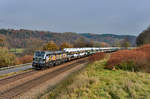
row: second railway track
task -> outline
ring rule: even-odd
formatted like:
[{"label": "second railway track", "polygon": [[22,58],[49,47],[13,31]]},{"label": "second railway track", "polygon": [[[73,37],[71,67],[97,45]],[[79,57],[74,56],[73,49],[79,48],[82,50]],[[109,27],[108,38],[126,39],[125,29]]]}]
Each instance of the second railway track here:
[{"label": "second railway track", "polygon": [[0,87],[5,85],[15,80],[18,80],[23,78],[23,77],[32,75],[38,71],[30,70],[32,71],[28,71],[20,74],[15,75],[2,79],[0,79]]},{"label": "second railway track", "polygon": [[[76,60],[70,64],[67,64],[66,62],[66,66],[61,68],[59,68],[53,71],[49,72],[46,73],[42,75],[31,80],[27,81],[23,83],[10,88],[11,89],[8,89],[4,91],[0,92],[0,99],[10,99],[23,93],[34,87],[35,87],[42,83],[46,82],[46,81],[55,77],[58,75],[59,75],[64,72],[65,72],[78,65],[88,63],[87,58],[83,58],[83,59]],[[0,80],[0,84],[5,85],[6,83],[10,83],[9,82],[14,80],[13,76],[12,78],[3,79],[3,80],[4,81]],[[34,72],[29,72],[29,74],[24,74],[25,76],[29,76],[30,74],[30,77],[32,73],[34,74],[35,72],[34,70]],[[21,76],[20,74],[20,76],[16,76],[17,79],[17,77],[21,79],[21,77],[23,77],[23,75]],[[42,72],[44,72],[43,70]]]}]

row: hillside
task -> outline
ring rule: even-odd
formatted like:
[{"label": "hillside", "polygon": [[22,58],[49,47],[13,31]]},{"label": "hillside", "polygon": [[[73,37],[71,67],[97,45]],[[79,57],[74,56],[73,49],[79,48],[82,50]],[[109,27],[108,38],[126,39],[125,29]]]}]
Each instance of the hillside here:
[{"label": "hillside", "polygon": [[12,48],[16,47],[17,48],[28,48],[26,47],[31,46],[37,44],[39,46],[46,42],[50,41],[52,40],[58,44],[61,44],[63,42],[68,42],[72,44],[73,43],[79,38],[83,38],[87,40],[88,41],[93,40],[91,41],[105,42],[109,44],[109,45],[113,45],[114,43],[122,40],[126,38],[128,38],[132,44],[133,46],[135,43],[136,36],[120,35],[106,34],[97,34],[81,33],[74,33],[70,32],[62,33],[53,32],[45,31],[40,31],[26,30],[22,29],[18,30],[10,29],[0,29],[0,37],[4,39],[5,39],[7,46]]},{"label": "hillside", "polygon": [[86,33],[82,33],[81,35],[92,40],[98,41],[101,42],[105,42],[111,45],[115,44],[115,43],[120,41],[124,39],[128,39],[133,47],[135,45],[136,37],[137,36],[127,35],[122,35],[108,34],[96,34]]},{"label": "hillside", "polygon": [[22,30],[16,30],[10,29],[8,30],[4,29],[0,29],[0,34],[3,35],[1,36],[5,38],[8,44],[8,46],[20,48],[25,48],[31,45],[34,45],[32,44],[37,42],[39,43],[43,42],[41,43],[47,42],[52,40],[58,44],[62,44],[60,43],[65,42],[74,43],[75,39],[76,41],[77,39],[82,37],[81,35],[74,33],[60,33],[45,31],[38,31],[26,30],[20,29]]}]

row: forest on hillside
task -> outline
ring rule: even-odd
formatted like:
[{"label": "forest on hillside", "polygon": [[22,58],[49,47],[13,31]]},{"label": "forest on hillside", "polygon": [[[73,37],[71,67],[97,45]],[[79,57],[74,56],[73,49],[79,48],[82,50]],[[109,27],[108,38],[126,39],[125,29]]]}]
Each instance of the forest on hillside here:
[{"label": "forest on hillside", "polygon": [[6,42],[0,45],[5,45],[9,48],[27,48],[32,45],[33,46],[41,46],[41,45],[50,41],[54,41],[55,43],[59,45],[63,42],[67,42],[73,44],[74,44],[76,40],[81,39],[81,38],[88,42],[92,41],[92,42],[96,43],[96,46],[99,46],[98,42],[99,43],[107,43],[107,45],[112,46],[117,46],[114,44],[116,44],[121,41],[125,39],[128,39],[132,46],[135,46],[135,41],[136,37],[134,36],[125,35],[121,35],[103,34],[99,34],[81,33],[75,33],[69,32],[61,33],[45,31],[28,30],[22,29],[18,30],[10,29],[0,29],[0,38],[4,41]]}]

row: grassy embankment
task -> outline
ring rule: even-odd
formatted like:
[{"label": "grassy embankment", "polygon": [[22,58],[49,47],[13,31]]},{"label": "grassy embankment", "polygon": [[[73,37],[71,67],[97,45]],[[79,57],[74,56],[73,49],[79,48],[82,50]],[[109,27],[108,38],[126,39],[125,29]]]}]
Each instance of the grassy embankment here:
[{"label": "grassy embankment", "polygon": [[105,59],[98,61],[88,65],[85,69],[81,71],[76,74],[71,75],[69,78],[60,84],[53,90],[49,92],[47,90],[47,93],[41,98],[46,99],[91,99],[149,99],[150,97],[150,75],[147,73],[136,72],[132,72],[121,70],[112,70],[104,69],[105,65],[107,62],[108,58],[105,58]]}]

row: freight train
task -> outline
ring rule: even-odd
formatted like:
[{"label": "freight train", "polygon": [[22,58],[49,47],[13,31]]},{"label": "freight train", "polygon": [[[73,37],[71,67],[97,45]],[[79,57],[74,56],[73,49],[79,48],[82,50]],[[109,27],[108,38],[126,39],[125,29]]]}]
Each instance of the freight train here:
[{"label": "freight train", "polygon": [[123,49],[119,47],[106,47],[104,48],[66,48],[62,51],[36,51],[34,54],[34,56],[32,66],[33,68],[38,69],[46,68],[51,67],[67,62],[72,60],[77,59],[91,55],[98,52],[111,52]]},{"label": "freight train", "polygon": [[56,66],[69,61],[83,57],[85,57],[94,53],[96,53],[97,50],[94,48],[66,48],[62,51],[36,51],[34,54],[34,56],[32,66],[33,68],[38,69],[46,68]]}]

